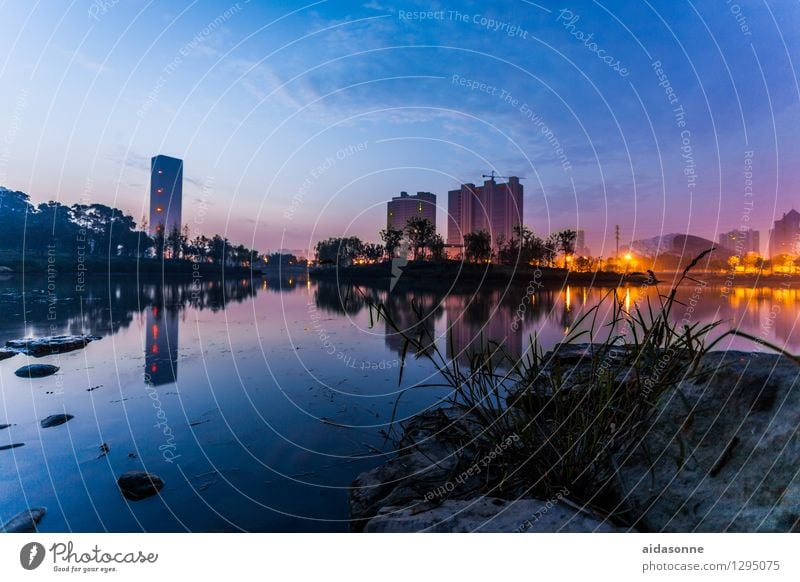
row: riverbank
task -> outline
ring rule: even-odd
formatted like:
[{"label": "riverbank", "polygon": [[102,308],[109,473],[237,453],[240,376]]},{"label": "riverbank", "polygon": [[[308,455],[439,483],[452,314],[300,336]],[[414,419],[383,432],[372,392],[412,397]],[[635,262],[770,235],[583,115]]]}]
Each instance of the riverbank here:
[{"label": "riverbank", "polygon": [[254,276],[261,277],[262,269],[206,263],[197,263],[186,260],[167,260],[114,257],[97,258],[93,257],[77,257],[70,255],[55,255],[48,257],[5,257],[0,262],[0,275],[46,275],[56,273],[63,275],[69,274],[78,279],[93,276],[104,276],[118,274],[134,274],[144,276],[163,276],[180,278],[205,277],[248,278]]},{"label": "riverbank", "polygon": [[629,283],[641,284],[648,279],[648,275],[641,273],[622,274],[613,272],[596,272],[586,273],[546,267],[522,267],[516,268],[504,265],[490,264],[482,265],[452,261],[411,261],[405,266],[393,268],[391,262],[369,265],[357,265],[346,267],[320,267],[309,269],[311,279],[334,280],[351,283],[360,283],[379,282],[402,288],[443,288],[473,286],[486,282],[499,283],[510,283],[540,286],[562,286],[567,284],[586,286],[617,287]]},{"label": "riverbank", "polygon": [[[543,386],[540,381],[517,385],[507,399],[505,414],[514,419],[517,429],[502,440],[492,437],[475,410],[455,406],[427,412],[403,424],[395,459],[356,478],[350,492],[351,529],[366,532],[457,531],[555,532],[578,531],[707,532],[800,532],[800,485],[794,475],[800,459],[800,443],[795,432],[800,424],[800,392],[795,387],[800,376],[800,366],[789,358],[768,353],[732,352],[707,352],[694,373],[660,395],[652,421],[633,444],[610,456],[609,479],[591,488],[574,485],[580,476],[553,475],[554,465],[536,474],[528,472],[522,482],[511,478],[525,470],[525,459],[533,459],[534,444],[525,438],[525,407]],[[546,354],[543,375],[566,377],[562,389],[580,394],[595,371],[599,346],[570,345]],[[589,431],[609,431],[605,446],[615,448],[614,427],[618,430],[621,419],[608,427],[589,423]],[[633,386],[624,367],[615,369],[615,389]],[[560,421],[566,426],[580,416],[579,408]],[[548,495],[533,495],[532,491],[542,491],[541,482],[549,482]],[[572,449],[555,452],[569,457]]]}]

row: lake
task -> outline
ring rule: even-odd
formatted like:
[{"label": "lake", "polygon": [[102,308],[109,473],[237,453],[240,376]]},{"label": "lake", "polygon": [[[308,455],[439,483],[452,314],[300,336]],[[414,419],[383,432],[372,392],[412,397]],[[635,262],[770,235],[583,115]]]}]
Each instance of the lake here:
[{"label": "lake", "polygon": [[[23,442],[24,446],[0,451],[0,523],[30,505],[49,509],[39,531],[348,531],[347,488],[356,475],[383,462],[391,454],[395,423],[439,403],[448,394],[444,388],[406,388],[438,381],[434,367],[411,353],[399,384],[404,338],[384,321],[375,321],[368,302],[386,303],[396,325],[409,333],[430,335],[442,352],[458,358],[492,340],[502,342],[509,356],[519,358],[529,349],[528,337],[534,332],[546,349],[561,341],[583,312],[599,302],[608,289],[572,287],[551,289],[535,288],[532,300],[524,302],[525,286],[485,287],[473,292],[414,292],[310,281],[303,272],[251,280],[138,281],[133,277],[89,279],[80,291],[66,275],[53,280],[7,276],[0,283],[0,340],[67,333],[88,333],[103,336],[82,350],[39,358],[18,355],[0,363],[1,423],[13,425],[0,431],[0,446]],[[723,320],[720,330],[735,326],[795,352],[800,348],[800,333],[796,330],[798,290],[783,288],[704,288],[698,297],[691,286],[680,288],[675,317],[698,321]],[[160,495],[134,503],[121,497],[115,481],[124,471],[147,469],[166,481]],[[631,286],[617,291],[628,309],[657,299],[656,288]],[[13,371],[27,363],[53,363],[61,368],[55,376],[37,379],[16,378]],[[38,421],[57,412],[75,416],[62,426],[41,429]],[[733,337],[719,347],[753,349],[749,340]]]}]

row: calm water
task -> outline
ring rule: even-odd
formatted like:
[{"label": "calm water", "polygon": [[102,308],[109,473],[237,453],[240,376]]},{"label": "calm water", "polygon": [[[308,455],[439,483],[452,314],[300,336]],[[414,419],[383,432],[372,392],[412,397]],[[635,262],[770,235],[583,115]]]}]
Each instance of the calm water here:
[{"label": "calm water", "polygon": [[[381,463],[392,447],[384,436],[401,389],[436,379],[427,361],[412,359],[397,385],[403,341],[382,322],[371,326],[367,297],[387,303],[399,325],[413,331],[424,325],[442,350],[457,356],[489,339],[502,341],[513,357],[522,355],[534,330],[546,347],[558,342],[585,308],[595,304],[607,290],[578,288],[538,290],[517,331],[513,331],[524,287],[486,289],[466,294],[392,292],[307,281],[303,274],[257,281],[203,282],[199,289],[190,284],[95,280],[77,294],[72,281],[58,281],[49,296],[46,280],[0,280],[0,340],[60,333],[90,333],[104,336],[83,350],[36,359],[21,355],[0,363],[0,424],[13,424],[0,432],[0,446],[20,442],[25,446],[0,452],[0,522],[29,505],[48,507],[41,531],[347,531],[347,487],[357,474]],[[693,319],[719,319],[799,352],[800,334],[795,330],[797,290],[735,289],[727,296],[709,287],[696,303]],[[134,468],[159,474],[167,484],[159,497],[127,503],[115,487],[118,475]],[[436,404],[447,393],[438,389],[419,389],[406,392],[398,403],[398,420]],[[62,368],[54,377],[30,380],[18,378],[12,372],[26,363],[54,363]],[[38,420],[63,411],[76,417],[62,426],[40,430]],[[655,289],[630,288],[621,291],[628,306],[655,294]],[[693,290],[687,287],[678,298],[688,302]],[[420,323],[412,315],[412,305],[424,316]],[[749,348],[743,339],[731,345]],[[103,442],[111,449],[100,457]]]}]

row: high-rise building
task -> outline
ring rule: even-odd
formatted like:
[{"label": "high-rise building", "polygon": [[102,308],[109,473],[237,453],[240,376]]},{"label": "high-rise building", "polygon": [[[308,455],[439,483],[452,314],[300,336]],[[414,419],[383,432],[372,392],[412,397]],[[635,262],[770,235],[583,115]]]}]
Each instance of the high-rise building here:
[{"label": "high-rise building", "polygon": [[182,184],[183,164],[182,160],[163,155],[157,155],[151,159],[150,213],[149,229],[151,236],[155,234],[159,228],[164,228],[167,235],[177,226],[180,230],[182,223]]},{"label": "high-rise building", "polygon": [[518,177],[510,177],[507,183],[497,183],[492,179],[485,181],[482,187],[477,187],[473,184],[463,184],[459,189],[448,192],[448,232],[447,241],[450,256],[457,256],[463,246],[465,235],[474,231],[484,230],[490,233],[493,246],[496,250],[498,242],[501,238],[507,241],[515,235],[514,228],[523,224],[523,187]]},{"label": "high-rise building", "polygon": [[591,250],[586,246],[585,241],[585,231],[582,229],[578,229],[576,232],[575,249],[575,253],[577,256],[590,257],[591,255]]},{"label": "high-rise building", "polygon": [[770,257],[774,257],[783,254],[798,254],[800,239],[800,213],[793,209],[789,212],[784,214],[782,218],[774,222],[774,228],[770,230],[769,245]]},{"label": "high-rise building", "polygon": [[719,245],[742,256],[750,252],[760,253],[760,238],[759,231],[748,229],[741,229],[719,234]]},{"label": "high-rise building", "polygon": [[400,196],[392,198],[387,205],[387,227],[398,230],[404,231],[408,220],[413,217],[426,218],[436,227],[436,195],[429,192],[419,192],[415,195],[410,195],[406,192],[401,192]]}]

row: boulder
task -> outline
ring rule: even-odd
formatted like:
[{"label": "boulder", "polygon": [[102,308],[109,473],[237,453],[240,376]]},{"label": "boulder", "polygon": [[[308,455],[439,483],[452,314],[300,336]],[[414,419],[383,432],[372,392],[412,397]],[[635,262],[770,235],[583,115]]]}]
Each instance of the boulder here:
[{"label": "boulder", "polygon": [[371,533],[410,533],[414,532],[457,533],[477,532],[490,533],[550,533],[621,532],[626,531],[590,514],[574,508],[558,500],[545,501],[536,499],[522,499],[511,501],[487,497],[479,497],[471,500],[448,500],[435,507],[384,508],[366,524],[363,531]]},{"label": "boulder", "polygon": [[16,351],[22,353],[35,357],[40,357],[72,351],[84,348],[89,342],[101,339],[99,336],[85,335],[61,335],[36,338],[27,338],[15,340],[10,340],[6,342],[6,347]]},{"label": "boulder", "polygon": [[31,365],[23,366],[15,371],[15,376],[26,378],[37,378],[49,376],[55,374],[60,368],[56,366],[48,364],[33,364]]},{"label": "boulder", "polygon": [[[467,452],[455,442],[438,438],[436,432],[441,426],[458,421],[459,412],[452,407],[424,413],[403,424],[403,437],[398,446],[398,455],[385,463],[356,477],[350,488],[350,527],[355,531],[360,531],[366,522],[382,508],[390,506],[396,508],[412,507],[449,480],[451,476],[459,474]],[[478,487],[478,480],[466,481],[460,492],[465,493],[468,487]]]},{"label": "boulder", "polygon": [[162,479],[156,475],[143,471],[128,471],[118,478],[118,485],[123,495],[130,500],[141,500],[156,494],[164,487],[164,483]]},{"label": "boulder", "polygon": [[0,532],[9,533],[28,533],[36,531],[36,526],[46,514],[46,508],[42,507],[38,507],[25,510],[17,514],[0,527]]},{"label": "boulder", "polygon": [[696,377],[680,384],[678,392],[666,393],[659,404],[659,414],[643,439],[628,457],[619,459],[619,478],[614,486],[619,506],[638,516],[637,526],[647,531],[682,532],[800,532],[800,482],[797,478],[797,468],[800,464],[800,365],[775,354],[732,352],[711,352],[705,357]]},{"label": "boulder", "polygon": [[19,353],[16,351],[4,348],[0,348],[0,361],[16,356]]},{"label": "boulder", "polygon": [[40,422],[41,428],[49,428],[61,425],[65,423],[74,418],[74,416],[69,414],[55,414],[47,417]]}]

